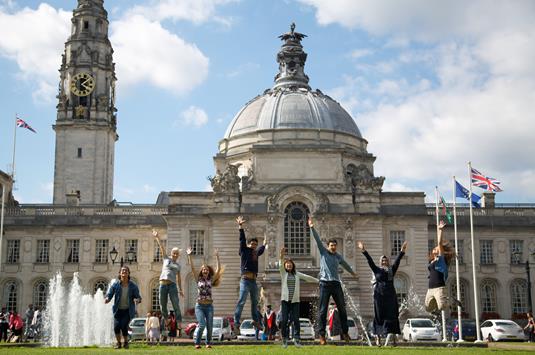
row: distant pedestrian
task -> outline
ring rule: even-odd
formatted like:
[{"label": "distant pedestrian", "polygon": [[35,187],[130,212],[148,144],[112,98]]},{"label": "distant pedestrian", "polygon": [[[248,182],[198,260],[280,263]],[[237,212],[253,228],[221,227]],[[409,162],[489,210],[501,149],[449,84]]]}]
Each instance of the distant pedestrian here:
[{"label": "distant pedestrian", "polygon": [[176,318],[174,314],[174,311],[171,310],[168,318],[166,326],[168,330],[168,339],[170,342],[174,342],[177,336],[177,323]]},{"label": "distant pedestrian", "polygon": [[0,313],[0,341],[8,342],[7,341],[7,335],[9,327],[9,314],[6,307],[2,307]]},{"label": "distant pedestrian", "polygon": [[145,330],[148,337],[147,340],[148,343],[159,343],[160,339],[160,320],[158,316],[157,317],[157,312],[152,312],[148,318],[147,318],[145,326]]},{"label": "distant pedestrian", "polygon": [[[128,348],[128,328],[130,320],[135,317],[136,311],[136,305],[141,302],[141,298],[138,287],[134,282],[130,280],[130,269],[126,266],[122,266],[120,270],[119,277],[109,288],[104,301],[108,304],[114,297],[114,303],[112,307],[114,318],[114,332],[116,337],[117,343],[115,346],[116,350],[122,347]],[[121,345],[121,333],[123,338],[123,342]]]},{"label": "distant pedestrian", "polygon": [[535,320],[531,311],[527,312],[527,324],[524,328],[524,330],[527,330],[528,334],[528,342],[534,342],[535,340]]},{"label": "distant pedestrian", "polygon": [[16,310],[13,310],[10,316],[9,317],[9,330],[10,328],[12,334],[11,335],[9,341],[12,342],[22,342],[22,335],[24,327],[24,322],[22,318],[17,312]]}]

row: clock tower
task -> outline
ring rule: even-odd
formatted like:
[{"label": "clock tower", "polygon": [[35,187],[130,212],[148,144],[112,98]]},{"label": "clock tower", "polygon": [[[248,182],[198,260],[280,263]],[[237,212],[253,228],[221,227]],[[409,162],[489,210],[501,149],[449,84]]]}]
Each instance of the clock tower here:
[{"label": "clock tower", "polygon": [[114,154],[115,142],[119,139],[116,130],[117,121],[115,103],[115,65],[112,58],[113,50],[108,37],[108,28],[109,24],[102,0],[78,0],[78,6],[73,12],[71,34],[66,43],[61,65],[56,122],[53,127],[56,134],[53,204],[72,203],[74,195],[76,203],[87,204],[108,204],[113,198]]}]

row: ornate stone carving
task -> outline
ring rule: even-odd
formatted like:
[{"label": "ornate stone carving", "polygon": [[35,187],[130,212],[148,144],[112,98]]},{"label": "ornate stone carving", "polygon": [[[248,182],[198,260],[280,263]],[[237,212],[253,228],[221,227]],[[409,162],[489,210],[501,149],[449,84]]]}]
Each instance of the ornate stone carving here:
[{"label": "ornate stone carving", "polygon": [[276,258],[277,256],[277,252],[278,248],[277,243],[277,223],[275,216],[271,215],[268,215],[267,219],[266,232],[265,238],[266,236],[268,243],[268,254],[270,258]]},{"label": "ornate stone carving", "polygon": [[345,252],[345,256],[348,258],[353,258],[354,254],[354,249],[353,230],[351,218],[347,218],[346,223],[344,236]]},{"label": "ornate stone carving", "polygon": [[346,169],[346,175],[347,181],[349,185],[354,187],[358,192],[368,192],[377,193],[381,191],[385,178],[383,177],[374,177],[370,170],[363,163],[357,167],[353,164],[349,164]]},{"label": "ornate stone carving", "polygon": [[270,195],[272,196],[268,196],[266,201],[267,205],[267,211],[271,213],[276,212],[278,211],[279,207],[278,203],[276,201],[276,195]]},{"label": "ornate stone carving", "polygon": [[225,170],[221,175],[219,169],[214,177],[209,176],[208,179],[211,183],[212,188],[215,193],[228,193],[239,192],[239,188],[240,178],[238,175],[238,169],[241,164],[234,165],[228,164]]},{"label": "ornate stone carving", "polygon": [[107,110],[108,106],[108,101],[109,103],[108,96],[106,95],[102,94],[98,96],[97,101],[97,109],[101,111],[103,111]]},{"label": "ornate stone carving", "polygon": [[242,185],[242,191],[246,191],[250,190],[255,183],[254,178],[254,174],[252,169],[250,168],[249,167],[247,175],[242,177],[241,179]]},{"label": "ornate stone carving", "polygon": [[83,119],[86,118],[87,108],[84,106],[80,105],[76,107],[75,108],[75,117],[79,119]]}]

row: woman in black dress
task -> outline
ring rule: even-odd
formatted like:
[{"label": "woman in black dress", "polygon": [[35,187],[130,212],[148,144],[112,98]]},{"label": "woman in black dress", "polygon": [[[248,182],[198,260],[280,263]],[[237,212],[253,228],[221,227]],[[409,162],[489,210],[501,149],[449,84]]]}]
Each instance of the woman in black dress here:
[{"label": "woman in black dress", "polygon": [[377,345],[380,346],[381,342],[381,336],[393,334],[395,343],[395,334],[400,334],[399,318],[399,309],[396,292],[394,285],[394,278],[400,262],[407,248],[408,243],[405,241],[402,246],[400,253],[391,267],[388,258],[383,255],[380,260],[380,266],[376,266],[373,260],[366,250],[363,243],[360,241],[356,244],[366,258],[375,278],[374,287],[374,332],[376,336]]}]

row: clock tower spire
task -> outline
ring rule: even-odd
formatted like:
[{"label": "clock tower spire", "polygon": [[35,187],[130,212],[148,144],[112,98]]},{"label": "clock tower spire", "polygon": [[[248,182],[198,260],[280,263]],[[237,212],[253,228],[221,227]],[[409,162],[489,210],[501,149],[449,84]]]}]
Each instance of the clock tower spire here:
[{"label": "clock tower spire", "polygon": [[116,130],[117,120],[115,104],[115,65],[112,58],[113,50],[108,37],[108,28],[109,24],[102,0],[78,0],[78,6],[73,12],[71,34],[66,43],[61,65],[56,122],[53,127],[56,134],[54,185],[53,204],[65,204],[68,196],[77,195],[79,202],[83,204],[107,204],[113,199],[114,150],[118,136]]}]

